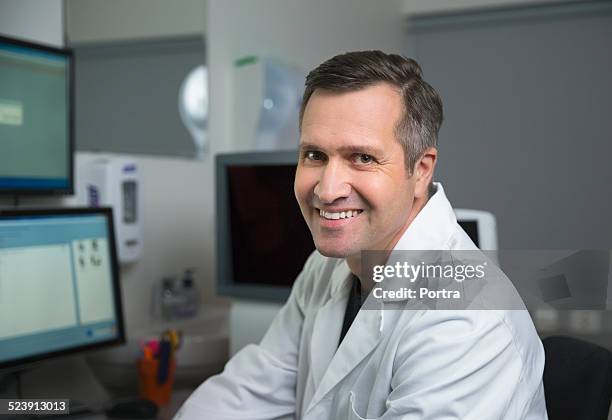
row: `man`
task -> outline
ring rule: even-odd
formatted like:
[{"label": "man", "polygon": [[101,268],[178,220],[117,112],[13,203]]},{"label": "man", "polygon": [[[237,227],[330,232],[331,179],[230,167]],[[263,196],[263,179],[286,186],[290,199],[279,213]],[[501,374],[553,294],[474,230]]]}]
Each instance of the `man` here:
[{"label": "man", "polygon": [[223,373],[204,382],[187,401],[176,417],[184,419],[266,419],[281,418],[316,419],[546,419],[542,380],[544,353],[527,311],[359,310],[363,297],[368,295],[374,284],[364,276],[360,277],[362,250],[442,250],[477,249],[458,225],[441,185],[432,182],[437,156],[437,136],[442,120],[442,104],[437,92],[422,79],[420,66],[412,60],[376,51],[346,53],[324,62],[307,76],[300,118],[300,152],[294,191],[317,248],[296,281],[289,298],[259,345],[248,345],[227,364]]}]

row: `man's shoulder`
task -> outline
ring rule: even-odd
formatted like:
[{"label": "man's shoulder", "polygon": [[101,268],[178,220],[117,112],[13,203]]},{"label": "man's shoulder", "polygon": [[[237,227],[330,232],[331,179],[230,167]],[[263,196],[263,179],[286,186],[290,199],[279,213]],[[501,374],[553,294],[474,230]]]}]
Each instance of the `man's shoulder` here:
[{"label": "man's shoulder", "polygon": [[[482,351],[488,341],[502,347],[506,346],[506,351],[510,354],[514,354],[520,361],[524,368],[543,365],[544,358],[543,347],[527,310],[425,310],[403,329],[402,335],[411,345],[428,347],[425,343],[437,343],[443,346],[451,343],[456,346],[469,348],[473,351]],[[415,340],[414,337],[421,337],[424,343],[419,343],[419,339]],[[434,336],[435,340],[431,341]]]}]

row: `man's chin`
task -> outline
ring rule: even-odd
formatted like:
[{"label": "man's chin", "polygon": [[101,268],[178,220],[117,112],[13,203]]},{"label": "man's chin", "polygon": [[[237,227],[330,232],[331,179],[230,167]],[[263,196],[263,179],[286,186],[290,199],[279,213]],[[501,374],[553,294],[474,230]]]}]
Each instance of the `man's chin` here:
[{"label": "man's chin", "polygon": [[318,245],[317,243],[316,247],[319,253],[326,257],[339,258],[345,258],[349,256],[359,252],[353,249],[346,248],[335,246]]}]

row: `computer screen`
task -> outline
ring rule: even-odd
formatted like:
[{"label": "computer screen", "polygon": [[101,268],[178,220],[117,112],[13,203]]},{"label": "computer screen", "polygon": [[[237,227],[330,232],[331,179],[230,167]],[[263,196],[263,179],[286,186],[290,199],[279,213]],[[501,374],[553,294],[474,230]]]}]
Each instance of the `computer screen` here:
[{"label": "computer screen", "polygon": [[112,344],[119,344],[125,341],[117,262],[111,210],[106,208],[82,209],[0,211],[0,369],[22,365],[59,355]]},{"label": "computer screen", "polygon": [[218,155],[216,160],[217,190],[217,253],[218,271],[217,292],[225,296],[278,300],[282,301],[288,296],[290,289],[306,260],[315,248],[310,232],[302,216],[293,192],[293,187],[298,151],[285,152],[238,153]]},{"label": "computer screen", "polygon": [[73,190],[73,174],[72,85],[72,55],[70,51],[16,40],[0,36],[0,194],[70,194]]},{"label": "computer screen", "polygon": [[478,224],[477,220],[464,220],[458,219],[458,223],[468,236],[474,243],[478,248],[479,244],[479,237]]},{"label": "computer screen", "polygon": [[296,170],[294,165],[267,165],[228,165],[230,231],[231,235],[234,281],[238,284],[260,284],[284,286],[290,285],[300,272],[306,260],[315,248],[310,232],[300,212],[298,204],[293,195],[293,184]]}]

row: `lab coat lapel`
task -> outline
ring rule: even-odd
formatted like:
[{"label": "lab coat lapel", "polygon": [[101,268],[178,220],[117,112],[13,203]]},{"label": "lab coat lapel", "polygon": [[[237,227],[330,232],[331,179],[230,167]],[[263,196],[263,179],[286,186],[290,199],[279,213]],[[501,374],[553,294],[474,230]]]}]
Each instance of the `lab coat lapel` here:
[{"label": "lab coat lapel", "polygon": [[[312,337],[310,345],[310,368],[315,390],[317,389],[336,351],[341,328],[348,298],[349,282],[350,271],[346,263],[344,262],[335,268],[330,279],[331,287],[331,299],[318,310],[314,323]],[[338,337],[335,341],[332,337]]]},{"label": "lab coat lapel", "polygon": [[[320,382],[316,388],[315,393],[308,407],[307,412],[315,406],[329,392],[353,370],[361,361],[369,355],[379,342],[381,337],[380,324],[380,310],[360,310],[341,344],[333,356]],[[326,352],[332,351],[337,347],[337,342],[330,343],[327,339],[326,348]],[[345,305],[343,305],[339,320],[343,320]],[[316,351],[320,351],[320,348],[312,348]],[[338,316],[335,312],[332,316]]]}]

